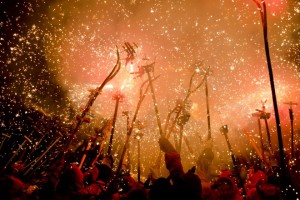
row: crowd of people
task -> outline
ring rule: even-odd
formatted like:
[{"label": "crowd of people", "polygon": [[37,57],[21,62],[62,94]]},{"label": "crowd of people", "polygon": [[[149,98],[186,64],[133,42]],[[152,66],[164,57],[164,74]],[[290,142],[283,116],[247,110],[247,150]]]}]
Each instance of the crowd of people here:
[{"label": "crowd of people", "polygon": [[[241,199],[256,200],[269,200],[297,198],[297,192],[299,188],[299,180],[296,173],[292,177],[286,176],[283,181],[278,167],[266,170],[262,162],[257,161],[252,163],[243,162],[243,158],[239,160],[239,171],[225,167],[220,172],[217,177],[212,178],[210,172],[210,164],[214,158],[214,154],[210,148],[206,148],[199,157],[197,165],[184,172],[180,155],[167,138],[161,137],[159,140],[159,146],[165,157],[165,165],[169,173],[169,177],[157,177],[150,173],[148,179],[144,182],[137,182],[126,169],[117,174],[113,169],[114,161],[112,155],[105,155],[101,157],[94,167],[87,170],[83,170],[75,163],[70,163],[66,161],[64,156],[59,157],[49,168],[47,172],[47,176],[36,185],[35,180],[27,180],[22,176],[24,172],[24,164],[19,162],[12,163],[6,170],[1,173],[0,184],[0,195],[1,199],[25,200],[48,199],[77,200],[75,199],[92,200],[101,199],[106,200],[110,199],[115,200],[152,200],[181,199],[194,200],[198,199],[209,200],[237,200]],[[283,182],[287,183],[286,179],[292,180],[286,191],[283,191],[282,186]],[[297,171],[298,163],[296,163],[293,171]],[[295,188],[290,185],[296,185]]]}]

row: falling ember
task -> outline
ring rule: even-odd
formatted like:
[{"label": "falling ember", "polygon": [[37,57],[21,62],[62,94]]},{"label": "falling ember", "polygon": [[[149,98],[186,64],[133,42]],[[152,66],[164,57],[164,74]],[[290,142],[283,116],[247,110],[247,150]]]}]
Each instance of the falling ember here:
[{"label": "falling ember", "polygon": [[108,89],[113,89],[115,87],[111,84],[108,84],[104,87]]},{"label": "falling ember", "polygon": [[283,0],[274,0],[272,1],[266,1],[267,3],[268,9],[269,9],[271,13],[275,15],[280,14],[280,12],[285,12],[287,8],[287,1]]},{"label": "falling ember", "polygon": [[131,62],[130,67],[130,68],[129,72],[132,73],[135,71],[134,66]]}]

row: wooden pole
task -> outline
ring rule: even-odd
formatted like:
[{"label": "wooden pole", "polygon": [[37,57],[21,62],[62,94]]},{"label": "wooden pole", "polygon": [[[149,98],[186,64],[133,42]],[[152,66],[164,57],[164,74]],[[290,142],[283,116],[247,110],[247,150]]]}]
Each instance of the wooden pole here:
[{"label": "wooden pole", "polygon": [[[280,164],[281,176],[283,177],[283,181],[287,176],[286,175],[286,168],[284,158],[284,152],[283,141],[282,137],[281,126],[278,108],[277,101],[275,86],[272,66],[270,54],[268,38],[267,16],[266,2],[262,0],[259,4],[258,0],[254,0],[261,12],[261,17],[263,28],[263,35],[265,50],[266,57],[269,75],[272,95],[273,104],[275,116],[276,125],[278,140],[279,151],[280,157]],[[281,188],[283,191],[286,187],[285,183],[284,182],[281,186]]]},{"label": "wooden pole", "polygon": [[120,98],[120,96],[116,96],[116,102],[115,107],[114,114],[112,122],[111,132],[110,139],[108,147],[107,155],[110,155],[111,153],[112,146],[114,133],[115,131],[115,125],[118,112],[118,109],[121,96]]},{"label": "wooden pole", "polygon": [[160,136],[164,136],[163,131],[161,123],[160,115],[158,110],[157,103],[154,90],[152,79],[150,73],[150,66],[153,65],[154,65],[154,63],[152,64],[147,66],[143,66],[145,67],[145,70],[147,74],[149,83],[152,96],[154,106],[157,122],[159,129]]},{"label": "wooden pole", "polygon": [[246,194],[247,194],[244,186],[243,183],[242,179],[240,175],[240,171],[238,167],[237,162],[234,155],[227,133],[228,133],[228,129],[227,125],[221,127],[221,131],[222,133],[225,137],[228,148],[233,162],[234,168],[236,172],[238,178],[239,184],[242,189],[243,200],[244,199],[246,199]]}]

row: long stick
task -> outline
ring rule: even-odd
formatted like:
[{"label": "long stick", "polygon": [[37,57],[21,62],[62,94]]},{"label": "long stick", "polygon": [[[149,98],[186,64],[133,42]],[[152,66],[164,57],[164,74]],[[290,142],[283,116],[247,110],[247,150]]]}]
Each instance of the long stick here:
[{"label": "long stick", "polygon": [[169,111],[167,116],[164,128],[164,135],[166,135],[168,126],[169,126],[169,122],[172,114],[177,110],[177,106],[176,106],[170,111]]},{"label": "long stick", "polygon": [[[8,166],[18,154],[19,152],[27,142],[33,143],[32,142],[25,134],[24,137],[25,138],[21,145],[19,145],[19,147],[14,153],[6,164],[2,170],[2,171],[6,169]],[[33,132],[33,131],[29,134],[30,136]]]},{"label": "long stick", "polygon": [[27,140],[25,139],[21,144],[20,146],[19,144],[19,147],[15,152],[10,158],[8,162],[6,164],[3,169],[6,169],[7,167],[13,160],[18,154],[21,149],[22,149],[25,144],[26,144]]},{"label": "long stick", "polygon": [[183,134],[183,138],[187,147],[189,152],[190,152],[191,156],[194,156],[194,152],[189,143],[188,138],[184,135]]},{"label": "long stick", "polygon": [[253,139],[250,134],[245,130],[247,129],[244,129],[244,131],[246,135],[251,143],[256,152],[262,161],[263,160],[264,160],[262,155]]},{"label": "long stick", "polygon": [[269,126],[267,120],[267,119],[265,116],[264,119],[266,130],[268,141],[269,147],[271,151],[272,153],[273,151],[273,150],[272,146],[270,133]]},{"label": "long stick", "polygon": [[37,148],[40,144],[47,134],[47,133],[43,135],[35,145],[32,149],[28,156],[27,157],[27,158],[24,162],[26,163],[30,158],[34,152],[35,152]]},{"label": "long stick", "polygon": [[[196,77],[197,72],[194,72],[191,77],[190,79],[188,91],[182,103],[182,105],[176,105],[174,109],[170,112],[169,112],[165,126],[165,130],[166,129],[169,124],[170,115],[176,111],[177,112],[172,124],[168,131],[169,132],[165,132],[165,137],[168,139],[173,131],[180,115],[182,111],[190,96],[200,88],[203,84],[205,80],[205,77],[208,75],[210,66],[209,66],[204,75],[204,77],[198,85],[194,88],[192,88],[192,87],[195,75]],[[160,152],[156,160],[156,164],[154,165],[156,168],[160,168],[160,167],[163,154],[160,150]]]},{"label": "long stick", "polygon": [[[164,135],[161,123],[160,115],[158,110],[157,103],[156,99],[153,85],[152,80],[150,73],[150,66],[145,66],[145,70],[147,74],[150,87],[153,101],[155,111],[157,122],[159,129],[160,135],[162,136]],[[152,63],[151,65],[153,65]]]},{"label": "long stick", "polygon": [[266,160],[263,154],[262,155],[255,143],[253,139],[249,133],[248,133],[246,129],[244,129],[244,131],[250,141],[256,152],[260,158],[272,172],[273,172],[273,171],[272,167],[271,162],[270,160]]},{"label": "long stick", "polygon": [[[183,101],[181,106],[179,106],[178,110],[172,124],[170,129],[169,130],[167,135],[166,133],[166,138],[170,138],[169,137],[173,130],[180,115],[182,111],[190,96],[200,88],[203,84],[205,80],[205,77],[208,75],[209,71],[209,67],[204,75],[204,77],[201,81],[196,87],[192,89],[192,86],[195,75],[196,77],[197,72],[194,72],[191,77],[190,80],[188,91]],[[177,104],[176,106],[178,106]]]},{"label": "long stick", "polygon": [[178,111],[179,112],[177,112],[172,124],[167,133],[166,136],[167,140],[169,138],[175,127],[177,121],[180,115],[181,110],[182,112],[182,107],[180,107]]},{"label": "long stick", "polygon": [[266,161],[264,151],[264,146],[262,132],[260,117],[261,117],[261,113],[260,111],[258,112],[252,113],[252,116],[257,118],[258,125],[258,129],[260,140],[260,144],[261,150],[262,160],[265,161]]},{"label": "long stick", "polygon": [[107,137],[111,131],[111,126],[112,128],[111,123],[113,122],[110,122],[107,126],[107,130],[105,132],[103,137],[102,138],[101,143],[99,147],[99,150],[97,155],[93,161],[91,165],[92,169],[94,167],[100,156],[102,152],[104,145],[105,141]]},{"label": "long stick", "polygon": [[[183,126],[180,126],[180,130],[179,143],[178,148],[177,150],[179,154],[180,154],[182,147],[182,145],[183,141],[184,141],[187,147],[189,152],[191,155],[192,157],[194,154],[194,153],[189,143],[188,139],[183,133]],[[175,132],[174,134],[176,134]]]},{"label": "long stick", "polygon": [[265,105],[264,105],[266,101],[264,103],[262,100],[263,107],[262,105],[262,110],[256,109],[256,110],[260,112],[260,119],[263,119],[265,123],[266,132],[269,146],[270,151],[273,152],[273,150],[271,140],[270,132],[268,124],[268,121],[267,121],[270,117],[270,113],[267,113],[265,107]]},{"label": "long stick", "polygon": [[28,174],[33,168],[48,152],[49,151],[50,151],[61,138],[62,137],[58,137],[44,152],[41,156],[34,160],[25,167],[25,168],[30,167],[25,171],[24,176]]},{"label": "long stick", "polygon": [[90,150],[93,144],[96,139],[97,138],[92,138],[92,140],[91,138],[89,142],[88,140],[88,143],[86,147],[83,155],[81,159],[80,163],[78,167],[80,168],[78,169],[81,169],[84,163],[87,156],[88,151]]},{"label": "long stick", "polygon": [[291,129],[291,157],[294,158],[294,122],[293,124],[294,119],[294,115],[292,106],[295,105],[297,105],[297,103],[289,102],[287,102],[283,104],[287,104],[290,105],[289,112],[290,121]]},{"label": "long stick", "polygon": [[268,121],[267,121],[270,117],[270,113],[268,113],[265,111],[265,107],[263,104],[262,110],[257,109],[255,110],[259,111],[259,120],[262,119],[264,120],[265,124],[266,131],[268,142],[270,152],[273,157],[274,157],[274,153],[271,141],[270,131],[269,128]]},{"label": "long stick", "polygon": [[[286,168],[284,158],[284,152],[282,135],[281,128],[279,113],[278,109],[277,102],[275,87],[273,75],[273,73],[271,61],[269,49],[268,37],[267,20],[267,12],[266,5],[265,1],[261,1],[262,5],[257,1],[259,0],[254,0],[254,1],[260,9],[261,11],[261,17],[263,28],[264,41],[265,49],[266,56],[269,74],[271,87],[273,104],[275,115],[276,124],[278,139],[279,150],[280,156],[280,164],[281,174],[283,178],[283,180],[286,176]],[[281,188],[283,191],[286,187],[285,183],[284,182],[281,186]]]},{"label": "long stick", "polygon": [[140,139],[138,139],[138,183],[142,182],[140,180],[140,176],[141,172],[139,171],[141,171],[141,167],[140,164],[141,166],[140,152]]},{"label": "long stick", "polygon": [[[123,115],[126,116],[126,133],[128,132],[130,128],[129,111],[125,111],[124,110]],[[127,167],[128,171],[131,171],[131,161],[130,156],[131,158],[130,151],[131,150],[128,150],[127,153]],[[130,148],[130,142],[128,145],[128,149],[131,149]]]},{"label": "long stick", "polygon": [[226,128],[222,130],[221,131],[225,137],[228,148],[230,152],[231,157],[233,162],[234,168],[236,172],[238,179],[240,187],[241,186],[243,195],[243,199],[246,199],[246,192],[245,188],[243,184],[242,178],[241,178],[239,169],[237,163],[237,162],[234,155],[231,145],[229,141],[228,134],[227,136],[228,130],[226,125]]},{"label": "long stick", "polygon": [[11,138],[12,137],[8,135],[3,133],[1,134],[5,137],[4,138],[1,143],[0,148],[0,152],[7,138]]},{"label": "long stick", "polygon": [[209,103],[208,88],[207,76],[205,76],[205,88],[206,100],[207,116],[208,133],[208,135],[207,139],[210,140],[211,138],[211,125],[210,116]]},{"label": "long stick", "polygon": [[[144,99],[148,90],[149,86],[149,83],[147,86],[144,92],[143,90],[143,86],[149,81],[145,81],[141,86],[140,90],[140,94],[139,101],[138,101],[136,109],[132,119],[130,127],[127,133],[126,140],[123,149],[120,159],[119,164],[116,171],[116,175],[119,175],[120,171],[121,171],[122,165],[126,152],[127,151],[130,138],[131,135],[133,130],[134,124],[136,120],[139,110]],[[158,76],[153,79],[154,82],[158,77]]]},{"label": "long stick", "polygon": [[102,90],[107,83],[114,78],[119,71],[121,66],[119,52],[117,48],[117,61],[115,65],[110,73],[106,78],[102,84],[97,88],[96,89],[94,93],[92,94],[91,95],[84,109],[79,117],[77,117],[73,123],[71,132],[68,140],[65,147],[64,152],[67,152],[74,136],[76,134],[80,127],[84,119],[84,118],[89,111],[91,107],[100,93],[102,92]]},{"label": "long stick", "polygon": [[112,122],[111,131],[110,139],[108,147],[107,155],[110,155],[111,153],[112,146],[114,133],[115,131],[115,125],[117,117],[118,112],[119,104],[121,98],[118,94],[116,97],[116,101],[114,114]]},{"label": "long stick", "polygon": [[[168,138],[169,138],[170,135],[165,136],[167,132],[167,128],[168,128],[171,116],[177,109],[176,105],[171,111],[169,111],[167,116],[164,128],[164,131],[163,132],[165,137]],[[161,160],[163,153],[162,155],[162,151],[160,151],[155,163],[156,163],[155,166],[155,168],[159,168],[161,164]]]},{"label": "long stick", "polygon": [[181,149],[183,136],[183,126],[184,128],[183,124],[181,127],[180,125],[180,133],[179,138],[178,151],[179,155],[181,153]]}]

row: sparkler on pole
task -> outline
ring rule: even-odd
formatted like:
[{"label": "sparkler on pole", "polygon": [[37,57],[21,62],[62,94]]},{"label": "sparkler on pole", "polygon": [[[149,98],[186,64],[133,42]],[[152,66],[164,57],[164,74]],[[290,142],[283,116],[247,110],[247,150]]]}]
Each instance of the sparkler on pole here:
[{"label": "sparkler on pole", "polygon": [[154,68],[155,62],[152,63],[148,65],[142,66],[137,67],[140,69],[136,72],[132,72],[131,74],[138,74],[138,78],[139,77],[145,74],[146,72],[151,92],[154,106],[157,122],[159,130],[160,135],[163,136],[164,134],[161,123],[160,115],[158,110],[156,98],[153,85],[152,78],[150,73],[152,72],[152,73],[154,72]]},{"label": "sparkler on pole", "polygon": [[[203,84],[205,80],[205,77],[208,75],[210,67],[208,67],[205,74],[204,73],[204,78],[201,80],[199,84],[197,84],[195,88],[192,88],[192,86],[195,80],[194,81],[195,76],[199,73],[196,71],[194,71],[190,79],[189,86],[187,93],[184,99],[181,104],[176,104],[176,115],[170,128],[168,132],[166,133],[165,133],[167,140],[170,136],[170,135],[172,132],[182,111],[184,110],[185,105],[186,105],[188,100],[190,96],[200,88]],[[167,125],[170,122],[166,122]]]},{"label": "sparkler on pole", "polygon": [[[145,85],[148,81],[148,80],[144,82],[143,82],[140,88],[139,99],[138,103],[130,125],[126,137],[125,143],[123,149],[118,166],[116,171],[116,175],[119,175],[120,171],[121,171],[122,165],[126,152],[127,151],[130,138],[131,134],[132,134],[133,128],[135,124],[138,113],[142,103],[147,93],[149,88],[149,83],[145,89],[143,89]],[[154,81],[158,78],[158,77],[158,76],[151,80]]]},{"label": "sparkler on pole", "polygon": [[68,149],[75,134],[76,134],[80,127],[84,119],[84,118],[89,111],[91,107],[100,93],[102,92],[102,90],[107,83],[114,78],[119,71],[121,66],[119,52],[117,48],[117,61],[115,65],[110,73],[106,78],[102,84],[97,88],[96,88],[94,92],[92,92],[86,105],[82,112],[74,121],[72,125],[72,128],[69,139],[68,139],[64,152],[67,152]]},{"label": "sparkler on pole", "polygon": [[[207,142],[208,147],[204,148],[204,149],[199,156],[198,161],[199,162],[203,162],[203,157],[208,156],[205,154],[209,154],[210,155],[209,157],[211,161],[213,160],[214,156],[214,154],[212,150],[211,131],[211,122],[209,104],[208,85],[208,76],[212,74],[212,72],[209,67],[208,72],[204,71],[206,70],[201,69],[200,73],[204,74],[209,73],[205,76],[204,77],[205,79],[205,92],[206,102],[207,120],[207,125],[208,129]],[[204,163],[205,163],[208,165],[206,166],[202,164],[200,168],[207,174],[208,172],[208,167],[211,163],[205,161]],[[198,67],[199,67],[203,64],[203,60],[200,64],[199,63],[196,70],[200,70]],[[207,160],[209,159],[204,159]]]},{"label": "sparkler on pole", "polygon": [[[121,156],[119,162],[118,166],[115,173],[113,177],[110,181],[107,187],[107,191],[113,190],[114,185],[118,178],[118,177],[120,174],[125,156],[129,145],[130,137],[133,131],[133,129],[135,125],[138,113],[142,103],[148,91],[149,87],[150,84],[149,83],[145,89],[143,89],[145,85],[145,84],[149,82],[149,80],[143,82],[141,86],[140,85],[139,100],[137,106],[132,119],[131,123],[127,132],[126,138]],[[150,81],[155,81],[158,77],[158,76],[153,79]]]},{"label": "sparkler on pole", "polygon": [[[86,105],[80,115],[74,120],[72,125],[71,130],[70,136],[66,144],[64,151],[65,153],[68,150],[72,140],[75,135],[78,131],[83,121],[85,116],[89,111],[91,107],[100,93],[101,93],[104,86],[116,76],[119,71],[121,67],[121,61],[119,52],[118,47],[116,52],[117,58],[117,60],[115,65],[110,73],[99,87],[98,87],[92,92]],[[135,52],[133,47],[130,43],[126,42],[124,47],[123,45],[124,50],[127,54],[127,56],[126,61],[134,59],[135,55]],[[127,61],[126,64],[128,63]]]},{"label": "sparkler on pole", "polygon": [[[210,71],[210,67],[208,67],[204,74],[204,78],[193,88],[192,87],[195,81],[195,76],[199,74],[197,70],[194,71],[190,79],[189,86],[187,93],[183,101],[178,102],[177,100],[175,107],[169,112],[166,120],[164,129],[167,130],[168,128],[170,119],[172,114],[176,113],[176,115],[173,120],[173,122],[167,132],[166,130],[164,136],[168,139],[173,131],[182,111],[185,109],[185,105],[189,105],[187,103],[190,96],[200,88],[203,84],[205,80],[205,78],[208,74]],[[161,150],[157,158],[156,163],[154,168],[155,168],[159,169],[161,164],[162,154]],[[189,145],[187,145],[189,149],[190,151],[190,149]],[[186,139],[185,142],[187,141]]]},{"label": "sparkler on pole", "polygon": [[291,101],[290,102],[286,102],[283,104],[287,104],[290,105],[289,112],[290,121],[291,127],[291,157],[294,158],[294,114],[292,106],[294,105],[298,105],[298,104]]},{"label": "sparkler on pole", "polygon": [[[268,38],[267,15],[266,2],[264,1],[259,2],[259,0],[253,0],[256,4],[260,11],[261,19],[263,28],[263,32],[265,49],[266,56],[270,81],[272,96],[273,104],[275,115],[276,124],[278,139],[279,150],[280,156],[280,166],[281,174],[284,180],[286,176],[286,168],[284,158],[284,152],[282,135],[281,130],[280,120],[277,102],[275,87],[273,75],[273,71],[271,61],[269,47]],[[283,190],[285,189],[287,185],[284,182],[281,186],[282,191]]]}]

